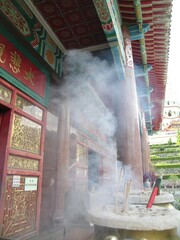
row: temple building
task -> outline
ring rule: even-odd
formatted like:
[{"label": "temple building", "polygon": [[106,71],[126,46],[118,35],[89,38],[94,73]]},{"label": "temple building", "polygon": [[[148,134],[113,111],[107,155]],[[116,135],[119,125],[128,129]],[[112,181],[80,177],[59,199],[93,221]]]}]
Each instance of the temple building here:
[{"label": "temple building", "polygon": [[149,171],[150,163],[149,145],[148,135],[160,129],[163,114],[167,74],[172,0],[40,0],[0,0],[0,238],[9,239],[27,239],[32,236],[38,234],[41,229],[50,227],[51,223],[60,223],[64,219],[65,193],[71,191],[82,193],[97,191],[101,188],[106,188],[110,192],[116,187],[117,165],[130,166],[132,173],[133,187],[139,189],[143,188],[143,174]]},{"label": "temple building", "polygon": [[[170,142],[176,143],[177,142],[177,138],[178,132],[180,129],[180,105],[178,101],[172,95],[173,92],[171,88],[170,89],[166,89],[166,97],[164,103],[163,117],[160,130],[155,132],[150,136],[149,137],[149,141],[150,145],[157,144],[162,144]],[[172,94],[167,94],[170,92]]]},{"label": "temple building", "polygon": [[[180,105],[177,101],[173,100],[166,100],[165,102],[163,116],[162,126],[162,130],[167,130],[171,127],[169,126],[175,125],[172,123],[179,122],[180,114]],[[174,126],[176,130],[179,128],[180,128],[180,125],[175,124],[177,125],[175,126]]]}]

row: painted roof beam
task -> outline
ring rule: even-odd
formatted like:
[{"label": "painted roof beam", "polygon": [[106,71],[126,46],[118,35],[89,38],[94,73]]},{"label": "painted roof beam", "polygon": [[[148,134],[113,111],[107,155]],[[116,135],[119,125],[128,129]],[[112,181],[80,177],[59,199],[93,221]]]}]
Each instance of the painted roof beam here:
[{"label": "painted roof beam", "polygon": [[103,29],[107,40],[109,44],[110,45],[117,71],[118,77],[120,80],[125,79],[125,70],[124,68],[125,64],[125,60],[124,43],[121,28],[122,23],[120,14],[117,2],[117,0],[100,0],[102,1],[97,0],[93,0],[94,4],[95,7]]}]

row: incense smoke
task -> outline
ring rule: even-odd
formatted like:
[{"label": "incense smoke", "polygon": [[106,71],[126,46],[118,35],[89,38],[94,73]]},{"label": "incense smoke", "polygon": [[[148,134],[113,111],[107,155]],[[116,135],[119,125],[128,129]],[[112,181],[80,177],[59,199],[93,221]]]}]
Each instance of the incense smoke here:
[{"label": "incense smoke", "polygon": [[82,52],[73,50],[67,53],[65,60],[65,70],[64,75],[65,81],[65,85],[63,89],[66,93],[72,114],[71,117],[73,122],[77,122],[81,115],[84,117],[84,121],[88,121],[88,124],[93,126],[105,137],[107,137],[108,144],[112,144],[113,146],[115,132],[117,123],[114,114],[107,104],[113,105],[112,101],[112,97],[113,93],[112,89],[114,78],[114,67],[111,63],[109,66],[106,60],[101,61],[99,58],[95,57],[89,52]]},{"label": "incense smoke", "polygon": [[[71,124],[78,128],[79,119],[81,119],[81,131],[84,131],[83,127],[94,126],[94,130],[98,137],[96,142],[110,151],[114,153],[115,158],[110,161],[103,160],[104,168],[108,170],[111,177],[112,178],[103,182],[97,180],[99,173],[96,168],[96,164],[99,160],[97,155],[95,152],[91,152],[88,157],[89,157],[88,162],[93,161],[92,165],[91,179],[87,180],[93,182],[89,189],[90,191],[95,188],[99,193],[97,201],[98,201],[104,204],[111,203],[114,201],[112,197],[116,189],[116,172],[118,176],[119,167],[116,160],[116,140],[115,136],[117,124],[117,120],[114,112],[116,102],[118,102],[119,97],[119,80],[116,74],[116,70],[113,61],[109,62],[103,59],[97,58],[98,53],[94,54],[87,52],[74,50],[67,52],[64,64],[64,85],[61,89],[61,94],[66,96],[70,108],[71,116]],[[125,182],[133,179],[133,186],[136,179],[130,166],[123,166],[122,162],[118,163],[125,169],[125,173],[120,190],[123,190]],[[104,199],[102,192],[109,194]]]}]

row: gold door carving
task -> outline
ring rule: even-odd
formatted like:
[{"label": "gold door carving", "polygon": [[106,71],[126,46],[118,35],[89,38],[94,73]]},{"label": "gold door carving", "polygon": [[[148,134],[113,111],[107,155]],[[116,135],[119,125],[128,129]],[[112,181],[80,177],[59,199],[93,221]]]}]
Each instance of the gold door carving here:
[{"label": "gold door carving", "polygon": [[5,206],[4,211],[4,215],[2,233],[2,237],[16,237],[25,235],[32,232],[36,230],[36,218],[37,198],[37,191],[25,191],[25,177],[21,175],[20,186],[18,187],[12,187],[13,185],[13,177],[11,176],[7,176],[6,189]]},{"label": "gold door carving", "polygon": [[38,160],[30,159],[23,157],[10,155],[8,161],[8,168],[20,169],[29,170],[38,171],[39,167],[39,162]]},{"label": "gold door carving", "polygon": [[14,117],[13,128],[11,140],[11,147],[17,149],[26,151],[38,154],[40,153],[40,145],[42,126],[32,121],[25,117],[15,114]]}]

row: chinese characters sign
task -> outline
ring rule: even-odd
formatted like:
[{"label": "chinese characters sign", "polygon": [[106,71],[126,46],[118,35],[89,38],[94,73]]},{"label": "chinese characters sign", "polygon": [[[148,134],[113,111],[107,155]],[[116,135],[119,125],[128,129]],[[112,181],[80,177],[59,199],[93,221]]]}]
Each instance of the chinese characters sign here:
[{"label": "chinese characters sign", "polygon": [[25,180],[25,186],[24,190],[27,191],[37,191],[38,178],[36,177],[26,177]]},{"label": "chinese characters sign", "polygon": [[44,97],[45,93],[46,81],[46,77],[44,73],[43,73],[29,60],[5,38],[1,35],[0,36],[0,67],[1,67],[10,74],[14,77],[20,81],[26,86],[37,94],[41,97]]},{"label": "chinese characters sign", "polygon": [[20,187],[20,176],[18,175],[14,175],[13,178],[12,187],[16,187],[16,188]]}]

